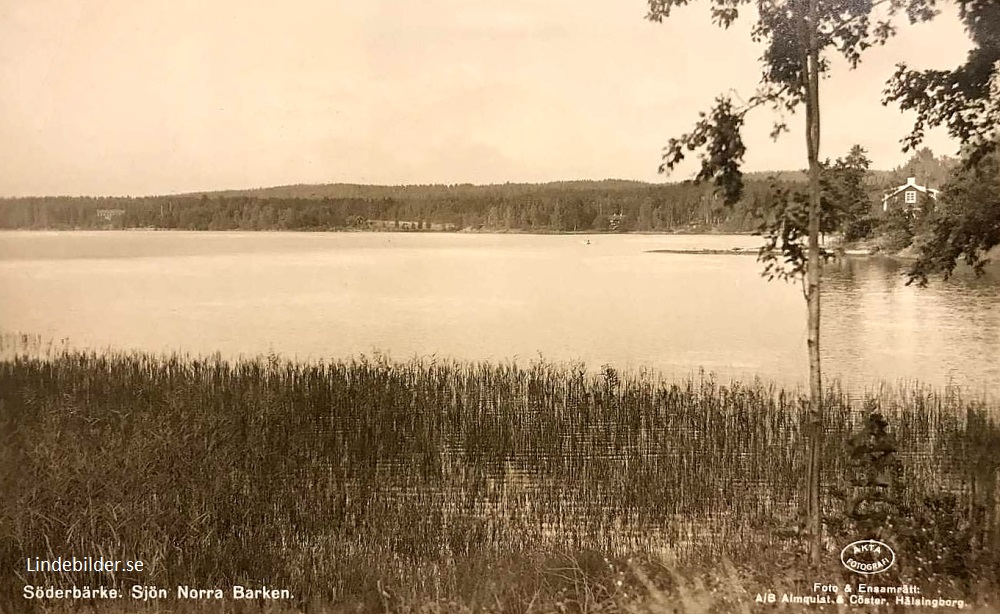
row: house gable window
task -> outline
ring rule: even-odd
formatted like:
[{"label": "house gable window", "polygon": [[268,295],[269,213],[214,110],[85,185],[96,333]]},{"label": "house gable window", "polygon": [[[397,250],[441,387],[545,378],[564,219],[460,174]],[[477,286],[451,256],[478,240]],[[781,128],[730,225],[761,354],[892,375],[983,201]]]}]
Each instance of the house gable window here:
[{"label": "house gable window", "polygon": [[905,204],[915,204],[917,201],[916,195],[917,197],[916,191],[912,190],[905,192]]}]

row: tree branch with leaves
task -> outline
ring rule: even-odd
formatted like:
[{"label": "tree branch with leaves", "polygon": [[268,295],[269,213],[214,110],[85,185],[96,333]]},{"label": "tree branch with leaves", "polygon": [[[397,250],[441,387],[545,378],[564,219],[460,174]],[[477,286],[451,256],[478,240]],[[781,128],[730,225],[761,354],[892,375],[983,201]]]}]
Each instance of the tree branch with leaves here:
[{"label": "tree branch with leaves", "polygon": [[[884,43],[896,33],[895,22],[903,13],[910,22],[924,21],[936,15],[934,0],[708,0],[714,24],[728,29],[748,7],[757,10],[751,39],[763,45],[760,86],[746,104],[737,105],[730,94],[718,97],[710,111],[702,113],[693,130],[670,141],[664,151],[661,172],[673,171],[689,152],[700,151],[701,167],[696,179],[713,183],[729,205],[738,201],[742,192],[742,175],[740,170],[746,150],[740,132],[748,112],[765,106],[782,115],[771,135],[776,138],[785,131],[784,115],[805,106],[806,149],[809,172],[809,189],[804,198],[776,194],[774,210],[767,214],[775,231],[759,255],[765,266],[765,275],[801,279],[807,304],[809,376],[809,410],[805,429],[807,436],[806,485],[803,498],[810,562],[819,565],[822,544],[820,463],[824,425],[820,345],[820,296],[822,263],[825,257],[819,239],[823,226],[822,185],[820,156],[821,120],[819,91],[821,78],[830,71],[829,54],[842,55],[852,67],[857,66],[865,49]],[[689,4],[690,0],[649,0],[647,19],[657,22],[669,17],[673,9]],[[881,17],[875,14],[876,5],[883,11]]]},{"label": "tree branch with leaves", "polygon": [[960,17],[973,43],[965,62],[952,70],[915,70],[903,63],[898,66],[885,91],[885,103],[897,103],[902,110],[916,112],[915,128],[903,140],[904,150],[912,150],[920,145],[928,128],[946,127],[950,135],[962,143],[962,165],[942,191],[939,204],[929,221],[929,230],[915,240],[918,258],[908,271],[909,283],[927,284],[930,276],[940,274],[946,278],[951,275],[959,262],[965,262],[980,274],[988,262],[987,254],[1000,244],[1000,188],[997,181],[997,168],[1000,149],[1000,6],[995,0],[957,0]]}]

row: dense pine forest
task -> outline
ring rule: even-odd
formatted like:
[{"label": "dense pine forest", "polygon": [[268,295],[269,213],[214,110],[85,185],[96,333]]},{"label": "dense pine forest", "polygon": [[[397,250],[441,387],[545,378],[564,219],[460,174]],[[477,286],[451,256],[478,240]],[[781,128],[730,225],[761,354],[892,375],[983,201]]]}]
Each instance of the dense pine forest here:
[{"label": "dense pine forest", "polygon": [[371,186],[336,184],[315,186],[294,186],[235,192],[144,197],[35,197],[0,199],[0,229],[65,229],[152,228],[190,230],[479,230],[540,232],[717,230],[731,232],[752,231],[756,226],[753,212],[767,200],[773,187],[771,178],[750,179],[743,200],[730,209],[712,194],[711,187],[687,182],[661,185],[627,181],[569,182],[542,184],[399,186]]},{"label": "dense pine forest", "polygon": [[[781,189],[803,187],[806,177],[801,171],[749,173],[742,199],[731,208],[714,195],[712,186],[691,181],[658,184],[621,180],[551,182],[542,184],[446,185],[412,185],[390,186],[343,184],[299,185],[161,196],[77,197],[73,196],[0,198],[0,229],[85,229],[148,228],[190,230],[293,230],[316,231],[339,230],[465,230],[539,232],[660,232],[693,231],[750,232],[758,229],[758,214]],[[937,159],[927,148],[915,154],[907,164],[892,171],[865,171],[863,188],[873,206],[881,192],[913,176],[940,188],[954,163],[948,158]]]},{"label": "dense pine forest", "polygon": [[0,229],[153,228],[193,230],[438,230],[585,231],[651,231],[710,226],[732,231],[751,230],[748,209],[767,194],[768,183],[755,181],[747,192],[747,202],[731,210],[713,197],[710,188],[689,183],[658,185],[624,181],[600,181],[539,184],[399,186],[328,185],[283,187],[233,192],[146,197],[39,197],[0,200]]}]

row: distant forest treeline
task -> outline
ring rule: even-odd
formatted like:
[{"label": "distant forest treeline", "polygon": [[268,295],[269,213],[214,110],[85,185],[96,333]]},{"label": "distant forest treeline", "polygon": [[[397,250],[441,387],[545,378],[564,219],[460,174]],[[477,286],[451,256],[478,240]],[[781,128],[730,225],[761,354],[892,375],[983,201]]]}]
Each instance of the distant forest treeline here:
[{"label": "distant forest treeline", "polygon": [[732,231],[752,230],[753,224],[748,212],[755,200],[768,197],[769,181],[749,181],[744,201],[730,210],[714,197],[709,186],[682,183],[661,185],[621,181],[536,184],[424,186],[373,186],[349,185],[295,186],[203,194],[145,197],[39,197],[0,200],[0,227],[8,229],[147,228],[214,230],[460,229],[530,231],[650,231],[709,226]]},{"label": "distant forest treeline", "polygon": [[[0,199],[0,229],[62,229],[151,228],[194,230],[338,230],[342,229],[407,230],[479,230],[545,232],[717,230],[731,232],[753,231],[757,226],[753,212],[770,197],[773,183],[796,184],[805,176],[794,172],[748,174],[744,198],[731,209],[713,196],[711,186],[689,183],[654,184],[621,180],[556,182],[543,184],[369,186],[348,184],[300,185],[247,190],[146,197],[33,197]],[[899,181],[909,169],[869,174],[869,184],[874,194]]]}]

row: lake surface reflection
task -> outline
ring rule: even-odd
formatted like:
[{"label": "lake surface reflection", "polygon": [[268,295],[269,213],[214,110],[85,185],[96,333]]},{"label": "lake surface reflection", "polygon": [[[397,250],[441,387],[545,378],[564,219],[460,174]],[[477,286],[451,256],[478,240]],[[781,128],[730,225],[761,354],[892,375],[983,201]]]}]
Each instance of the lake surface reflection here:
[{"label": "lake surface reflection", "polygon": [[[655,249],[755,248],[759,239],[745,236],[569,235],[554,236],[375,233],[216,233],[131,231],[127,232],[2,232],[0,238],[0,329],[68,339],[76,346],[237,355],[276,352],[290,357],[319,359],[379,351],[398,359],[428,355],[480,360],[583,360],[590,366],[649,367],[679,378],[703,368],[723,378],[757,376],[791,386],[806,383],[805,308],[799,285],[765,281],[753,256],[650,253]],[[904,285],[902,264],[888,259],[851,259],[827,266],[823,305],[823,353],[827,378],[839,378],[851,389],[911,378],[937,386],[956,383],[975,395],[1000,393],[1000,280],[995,272],[979,280],[967,273],[923,289]]]}]

